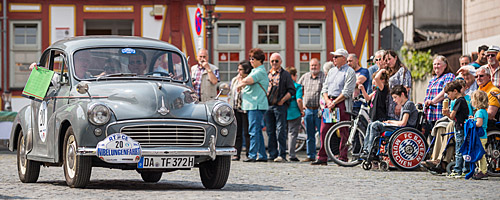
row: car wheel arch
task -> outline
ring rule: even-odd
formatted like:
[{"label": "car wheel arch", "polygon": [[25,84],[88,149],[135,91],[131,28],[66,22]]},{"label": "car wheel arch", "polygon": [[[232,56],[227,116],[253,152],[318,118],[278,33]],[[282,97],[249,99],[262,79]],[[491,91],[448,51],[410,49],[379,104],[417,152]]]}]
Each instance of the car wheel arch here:
[{"label": "car wheel arch", "polygon": [[71,125],[71,124],[68,120],[64,120],[61,124],[58,133],[57,141],[56,141],[58,145],[58,151],[57,149],[58,155],[58,163],[63,161],[63,152],[64,138],[67,130]]}]

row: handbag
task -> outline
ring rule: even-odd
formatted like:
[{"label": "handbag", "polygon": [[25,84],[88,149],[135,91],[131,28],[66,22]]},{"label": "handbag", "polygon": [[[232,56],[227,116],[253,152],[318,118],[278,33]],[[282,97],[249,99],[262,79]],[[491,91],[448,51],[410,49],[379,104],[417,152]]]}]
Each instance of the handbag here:
[{"label": "handbag", "polygon": [[278,88],[279,90],[278,86],[273,86],[272,85],[271,90],[268,94],[266,91],[263,86],[259,83],[258,83],[259,85],[264,91],[267,95],[268,103],[270,105],[274,105],[278,103]]}]

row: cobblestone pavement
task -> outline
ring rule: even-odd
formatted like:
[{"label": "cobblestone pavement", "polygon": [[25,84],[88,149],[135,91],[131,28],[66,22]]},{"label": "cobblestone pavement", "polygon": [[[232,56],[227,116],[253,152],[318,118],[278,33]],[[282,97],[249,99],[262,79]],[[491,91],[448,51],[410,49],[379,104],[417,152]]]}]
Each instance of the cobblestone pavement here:
[{"label": "cobblestone pavement", "polygon": [[[344,168],[331,163],[327,166],[312,166],[307,163],[246,163],[239,161],[232,162],[230,177],[225,187],[220,190],[205,190],[200,181],[198,169],[178,171],[164,174],[160,182],[156,183],[144,183],[139,174],[134,171],[128,171],[113,169],[93,168],[91,182],[86,189],[73,189],[66,186],[62,167],[42,167],[39,178],[37,183],[25,184],[21,183],[18,178],[16,164],[16,154],[0,150],[0,199],[138,199],[367,199],[494,199],[500,199],[500,178],[494,177],[482,181],[449,179],[443,176],[435,176],[426,172],[408,171],[365,171],[360,167]],[[298,158],[305,158],[304,153],[300,153]]]}]

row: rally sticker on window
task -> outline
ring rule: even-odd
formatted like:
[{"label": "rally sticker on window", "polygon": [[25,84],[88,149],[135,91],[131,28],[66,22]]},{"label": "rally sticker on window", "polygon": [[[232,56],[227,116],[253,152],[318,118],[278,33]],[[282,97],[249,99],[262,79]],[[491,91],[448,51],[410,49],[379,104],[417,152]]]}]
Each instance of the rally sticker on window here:
[{"label": "rally sticker on window", "polygon": [[136,54],[136,50],[131,48],[123,48],[125,49],[121,49],[121,53],[124,54]]},{"label": "rally sticker on window", "polygon": [[45,142],[46,138],[47,130],[47,123],[48,119],[47,114],[47,103],[46,101],[42,101],[42,102],[40,105],[38,115],[38,129],[40,138],[42,142]]},{"label": "rally sticker on window", "polygon": [[102,160],[109,163],[135,163],[139,162],[141,155],[141,149],[140,144],[128,136],[120,133],[116,133],[109,136],[105,139],[98,143],[97,148],[97,156]]}]

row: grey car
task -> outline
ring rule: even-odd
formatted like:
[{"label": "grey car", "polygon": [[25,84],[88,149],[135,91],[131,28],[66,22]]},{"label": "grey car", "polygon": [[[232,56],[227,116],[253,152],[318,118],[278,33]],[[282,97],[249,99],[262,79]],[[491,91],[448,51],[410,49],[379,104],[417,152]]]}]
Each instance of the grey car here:
[{"label": "grey car", "polygon": [[55,42],[43,52],[38,65],[55,72],[45,97],[42,101],[31,100],[31,104],[20,110],[14,122],[9,142],[9,149],[17,152],[17,162],[19,178],[23,183],[37,182],[41,166],[62,166],[67,184],[71,187],[84,187],[89,183],[92,167],[102,167],[137,171],[145,182],[159,182],[163,173],[184,169],[199,168],[201,180],[205,188],[221,188],[226,184],[230,170],[231,155],[237,154],[234,147],[236,130],[233,109],[223,101],[215,100],[199,103],[192,87],[192,82],[184,54],[175,47],[163,41],[136,37],[114,36],[98,36],[96,37],[76,37]]}]

